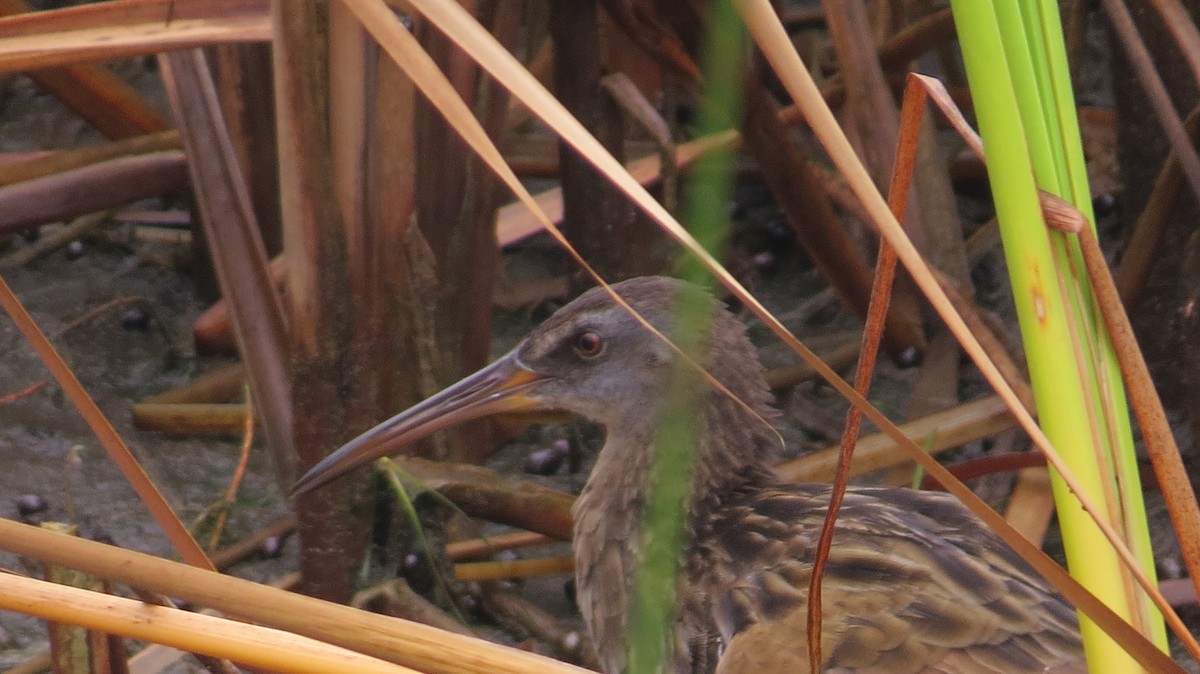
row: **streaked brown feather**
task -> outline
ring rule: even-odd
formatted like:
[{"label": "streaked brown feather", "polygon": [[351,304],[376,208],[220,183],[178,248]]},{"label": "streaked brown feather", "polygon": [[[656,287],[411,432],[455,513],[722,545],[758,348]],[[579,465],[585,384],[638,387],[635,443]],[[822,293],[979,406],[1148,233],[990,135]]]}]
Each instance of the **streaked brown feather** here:
[{"label": "streaked brown feather", "polygon": [[[1080,662],[1080,648],[1072,613],[1018,557],[984,552],[1002,544],[977,524],[971,534],[958,528],[974,520],[960,517],[962,507],[948,495],[884,489],[855,489],[847,495],[848,516],[839,520],[823,583],[823,654],[828,672],[937,672],[939,667],[966,674],[995,672],[1036,673]],[[692,579],[714,598],[714,620],[727,644],[719,671],[807,671],[807,591],[815,545],[828,501],[828,486],[798,485],[747,490],[710,515],[699,517],[694,545],[700,558],[722,560],[723,569],[692,568]],[[803,652],[802,670],[769,669],[794,662],[794,651]],[[930,512],[948,512],[947,523],[927,517]],[[754,669],[729,669],[739,662],[755,662]],[[774,648],[763,643],[774,635]],[[741,548],[740,541],[755,542]]]}]

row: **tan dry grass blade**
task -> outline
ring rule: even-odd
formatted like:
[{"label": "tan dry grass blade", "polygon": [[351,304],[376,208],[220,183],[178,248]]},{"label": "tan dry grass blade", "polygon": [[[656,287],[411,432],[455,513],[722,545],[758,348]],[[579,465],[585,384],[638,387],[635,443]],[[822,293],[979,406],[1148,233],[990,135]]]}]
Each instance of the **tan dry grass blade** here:
[{"label": "tan dry grass blade", "polygon": [[332,671],[374,672],[380,674],[407,674],[414,670],[283,631],[177,609],[151,605],[138,601],[11,574],[0,574],[0,608],[40,617],[53,622],[79,625],[90,629],[170,646],[187,651],[231,660],[255,668],[300,674],[326,674]]},{"label": "tan dry grass blade", "polygon": [[[33,71],[28,74],[40,89],[53,96],[107,137],[111,139],[127,138],[144,134],[164,131],[170,127],[164,116],[130,85],[102,65],[82,65],[71,67]],[[7,16],[33,12],[32,7],[24,0],[0,0],[0,15]]]},{"label": "tan dry grass blade", "polygon": [[[900,428],[916,443],[922,445],[929,443],[928,451],[933,454],[983,438],[1012,427],[1014,422],[1004,403],[997,396],[989,396],[902,424]],[[856,446],[849,476],[855,477],[895,465],[905,460],[896,443],[884,433],[877,433],[860,439]],[[838,457],[839,445],[834,445],[808,455],[776,466],[774,471],[781,479],[797,482],[823,482],[831,480]]]},{"label": "tan dry grass blade", "polygon": [[118,27],[142,23],[167,23],[186,20],[243,17],[266,14],[270,0],[108,0],[110,1],[51,10],[26,13],[0,19],[0,36],[8,37],[38,33],[44,34],[102,27]]},{"label": "tan dry grass blade", "polygon": [[270,22],[265,12],[260,16],[254,15],[181,20],[168,23],[160,20],[38,34],[19,35],[0,39],[0,73],[49,68],[224,43],[270,41]]},{"label": "tan dry grass blade", "polygon": [[78,569],[102,578],[212,608],[265,625],[329,643],[426,672],[493,674],[540,672],[571,674],[584,674],[586,670],[531,653],[396,618],[379,615],[165,560],[149,555],[47,531],[0,518],[0,549],[65,567]]},{"label": "tan dry grass blade", "polygon": [[73,170],[118,158],[154,152],[174,150],[181,147],[178,131],[170,130],[125,139],[102,145],[48,152],[34,158],[16,161],[0,168],[0,187],[20,182],[54,175],[64,171]]},{"label": "tan dry grass blade", "polygon": [[1041,544],[1049,525],[1054,506],[1053,497],[1050,488],[1049,472],[1043,467],[1023,468],[1010,496],[1005,517],[1014,527],[1033,542]]},{"label": "tan dry grass blade", "polygon": [[[540,219],[521,202],[517,201],[501,207],[497,214],[497,239],[500,246],[509,245],[543,230]],[[685,168],[708,152],[737,144],[740,139],[736,131],[731,130],[683,143],[675,147],[675,162],[677,170]],[[631,161],[625,168],[640,185],[648,186],[657,181],[662,173],[662,160],[660,155],[651,155]],[[534,199],[549,220],[555,223],[561,222],[563,209],[561,188],[554,188],[535,195]]]},{"label": "tan dry grass blade", "polygon": [[[892,214],[860,162],[793,47],[770,5],[762,0],[738,0],[735,4],[764,54],[836,165],[871,215],[882,234],[896,249],[898,255],[928,299],[1026,431],[1060,473],[1142,586],[1155,602],[1184,642],[1195,642],[1153,584],[1140,571],[1132,554],[1107,521],[1103,510],[1081,493],[1075,480],[1049,441],[967,327]],[[1159,661],[1176,671],[1179,665],[1163,659],[1163,654],[1097,600],[1040,551],[1032,547],[996,513],[959,482],[942,483],[980,517],[1104,629],[1145,662]],[[945,469],[919,451],[912,456],[936,476]]]}]

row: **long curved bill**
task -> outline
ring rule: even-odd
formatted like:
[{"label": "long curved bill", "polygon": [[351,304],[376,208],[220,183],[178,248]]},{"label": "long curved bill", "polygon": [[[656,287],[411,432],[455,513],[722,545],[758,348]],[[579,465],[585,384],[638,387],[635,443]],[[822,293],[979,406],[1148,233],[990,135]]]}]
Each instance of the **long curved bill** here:
[{"label": "long curved bill", "polygon": [[531,387],[546,377],[530,370],[518,362],[515,350],[501,359],[360,435],[321,461],[297,481],[291,492],[294,496],[313,490],[354,469],[385,455],[396,453],[404,445],[421,439],[436,431],[452,425],[499,412],[543,409],[545,406],[527,395]]}]

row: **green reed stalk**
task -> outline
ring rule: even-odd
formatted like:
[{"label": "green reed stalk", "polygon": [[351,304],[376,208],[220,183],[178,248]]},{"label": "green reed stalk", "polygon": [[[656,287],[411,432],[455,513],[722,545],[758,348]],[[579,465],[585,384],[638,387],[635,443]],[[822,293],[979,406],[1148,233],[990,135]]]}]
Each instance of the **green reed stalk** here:
[{"label": "green reed stalk", "polygon": [[[1075,237],[1046,229],[1039,204],[1039,188],[1073,203],[1095,227],[1057,3],[1052,0],[951,0],[976,113],[987,156],[988,170],[1039,417],[1045,432],[1092,497],[1102,504],[1152,579],[1154,569],[1125,396],[1111,344],[1094,303]],[[1158,612],[1133,586],[1114,551],[1053,470],[1052,481],[1070,572],[1085,586],[1165,648],[1165,628]],[[1137,663],[1091,622],[1082,618],[1082,631],[1091,672],[1139,672]]]},{"label": "green reed stalk", "polygon": [[[685,507],[691,497],[694,451],[702,424],[696,423],[704,398],[696,384],[698,376],[689,365],[678,363],[670,376],[680,384],[669,388],[682,393],[664,401],[658,413],[662,422],[654,444],[655,456],[648,476],[643,524],[643,564],[636,572],[635,589],[630,603],[628,672],[636,673],[662,671],[671,654],[670,632],[676,621],[676,580],[686,548]],[[697,137],[736,128],[740,112],[740,76],[744,59],[744,29],[729,0],[717,0],[710,4],[709,34],[702,65],[705,80],[704,95],[695,131]],[[727,229],[727,210],[732,191],[732,149],[711,151],[696,163],[687,184],[684,222],[694,237],[712,253],[723,243]],[[686,293],[677,299],[675,327],[666,335],[697,362],[706,365],[703,349],[712,319],[707,300]],[[682,278],[700,286],[711,287],[711,279],[698,262],[686,257],[680,268]]]}]

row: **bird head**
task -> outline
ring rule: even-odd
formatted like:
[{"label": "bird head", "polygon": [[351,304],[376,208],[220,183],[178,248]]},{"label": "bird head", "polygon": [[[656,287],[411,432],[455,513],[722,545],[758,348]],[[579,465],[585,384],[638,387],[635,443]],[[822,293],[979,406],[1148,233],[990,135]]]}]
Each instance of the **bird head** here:
[{"label": "bird head", "polygon": [[698,287],[665,277],[642,277],[612,285],[612,289],[660,335],[651,330],[602,288],[592,289],[556,312],[508,354],[481,370],[360,435],[313,467],[293,488],[293,495],[309,491],[347,472],[446,427],[498,412],[560,410],[581,414],[606,426],[611,434],[618,425],[649,423],[660,400],[669,395],[667,370],[679,355],[662,336],[673,334],[681,298],[697,299],[715,321],[706,341],[726,350],[745,351],[731,355],[734,367],[759,369],[756,357],[740,323]]}]

